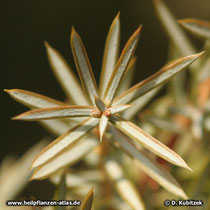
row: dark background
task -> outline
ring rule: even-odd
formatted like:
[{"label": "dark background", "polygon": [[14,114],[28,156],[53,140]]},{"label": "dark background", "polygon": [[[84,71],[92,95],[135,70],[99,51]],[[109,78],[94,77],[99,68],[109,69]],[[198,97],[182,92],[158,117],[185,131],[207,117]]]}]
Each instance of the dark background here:
[{"label": "dark background", "polygon": [[[0,20],[1,40],[0,90],[1,110],[1,139],[0,160],[8,154],[13,154],[19,156],[48,133],[36,123],[30,122],[11,121],[10,118],[28,109],[16,102],[5,93],[2,89],[18,88],[32,91],[58,99],[63,100],[65,95],[53,75],[47,61],[46,52],[43,43],[45,39],[62,54],[73,68],[75,68],[69,42],[71,27],[74,26],[82,38],[90,59],[97,80],[98,80],[106,36],[111,23],[118,11],[120,11],[121,27],[121,50],[129,37],[140,24],[143,24],[140,40],[136,53],[138,57],[137,68],[136,82],[145,78],[158,70],[166,62],[167,54],[168,41],[163,29],[159,23],[154,10],[152,0],[56,0],[9,0],[1,2],[0,12],[1,16]],[[210,0],[164,0],[168,5],[177,19],[192,17],[203,19],[210,20]],[[199,49],[202,42],[193,39]]]}]

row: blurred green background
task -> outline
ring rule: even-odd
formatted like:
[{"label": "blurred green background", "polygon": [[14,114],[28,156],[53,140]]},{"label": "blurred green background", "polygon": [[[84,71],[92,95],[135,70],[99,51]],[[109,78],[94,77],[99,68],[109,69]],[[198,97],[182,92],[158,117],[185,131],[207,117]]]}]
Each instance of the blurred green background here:
[{"label": "blurred green background", "polygon": [[[140,81],[158,70],[167,60],[168,39],[156,16],[154,9],[152,0],[60,0],[6,0],[8,1],[1,1],[0,15],[1,33],[1,80],[0,84],[2,93],[0,94],[1,100],[1,142],[0,160],[8,154],[21,155],[31,146],[47,135],[47,132],[43,129],[35,122],[30,122],[10,121],[12,117],[28,109],[11,99],[7,94],[3,92],[3,89],[18,88],[32,91],[58,99],[63,100],[65,97],[61,88],[54,77],[48,64],[46,53],[43,43],[45,39],[64,56],[74,70],[75,68],[69,42],[71,27],[75,26],[83,41],[89,56],[91,64],[97,80],[99,75],[106,36],[111,23],[118,11],[120,11],[121,27],[121,50],[129,37],[140,24],[143,24],[143,29],[141,33],[140,41],[136,52],[138,60],[135,81]],[[165,0],[165,1],[177,19],[179,19],[191,17],[210,20],[210,0]],[[191,37],[196,44],[199,50],[201,44],[198,40]]]}]

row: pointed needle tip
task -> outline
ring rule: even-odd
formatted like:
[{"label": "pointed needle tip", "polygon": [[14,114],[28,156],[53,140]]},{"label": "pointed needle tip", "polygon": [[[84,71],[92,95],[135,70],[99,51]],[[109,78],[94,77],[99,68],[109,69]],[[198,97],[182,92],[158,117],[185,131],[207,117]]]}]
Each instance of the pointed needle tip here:
[{"label": "pointed needle tip", "polygon": [[19,120],[18,117],[19,116],[15,116],[10,119],[12,120]]},{"label": "pointed needle tip", "polygon": [[29,181],[32,181],[37,179],[34,177],[36,173],[36,172],[35,170],[29,179]]},{"label": "pointed needle tip", "polygon": [[48,47],[49,45],[49,44],[45,39],[44,42],[45,47]]},{"label": "pointed needle tip", "polygon": [[120,16],[120,12],[119,10],[116,16],[117,19],[118,17],[118,20]]},{"label": "pointed needle tip", "polygon": [[48,52],[48,50],[53,50],[54,49],[45,39],[44,41],[44,45]]},{"label": "pointed needle tip", "polygon": [[189,199],[189,198],[183,191],[183,197],[185,200]]},{"label": "pointed needle tip", "polygon": [[139,34],[140,33],[143,26],[142,25],[141,23],[134,33],[137,34]]},{"label": "pointed needle tip", "polygon": [[8,93],[12,90],[9,89],[4,89],[2,90]]},{"label": "pointed needle tip", "polygon": [[100,135],[100,142],[101,144],[103,140],[103,136],[101,135]]},{"label": "pointed needle tip", "polygon": [[72,35],[74,33],[76,33],[76,31],[74,26],[72,26],[71,31]]},{"label": "pointed needle tip", "polygon": [[93,194],[94,188],[94,186],[93,186],[90,191],[91,193],[92,194]]},{"label": "pointed needle tip", "polygon": [[206,51],[203,51],[197,54],[199,56],[203,55]]},{"label": "pointed needle tip", "polygon": [[194,172],[193,169],[192,169],[187,165],[186,164],[185,168],[192,172]]},{"label": "pointed needle tip", "polygon": [[[30,167],[28,168],[31,170],[37,167],[37,165],[34,165],[37,158],[37,156],[32,162]],[[38,164],[38,166],[39,166],[39,165]]]},{"label": "pointed needle tip", "polygon": [[143,26],[142,25],[141,23],[134,33],[136,37],[137,35],[139,37],[140,36],[140,32],[141,32]]}]

